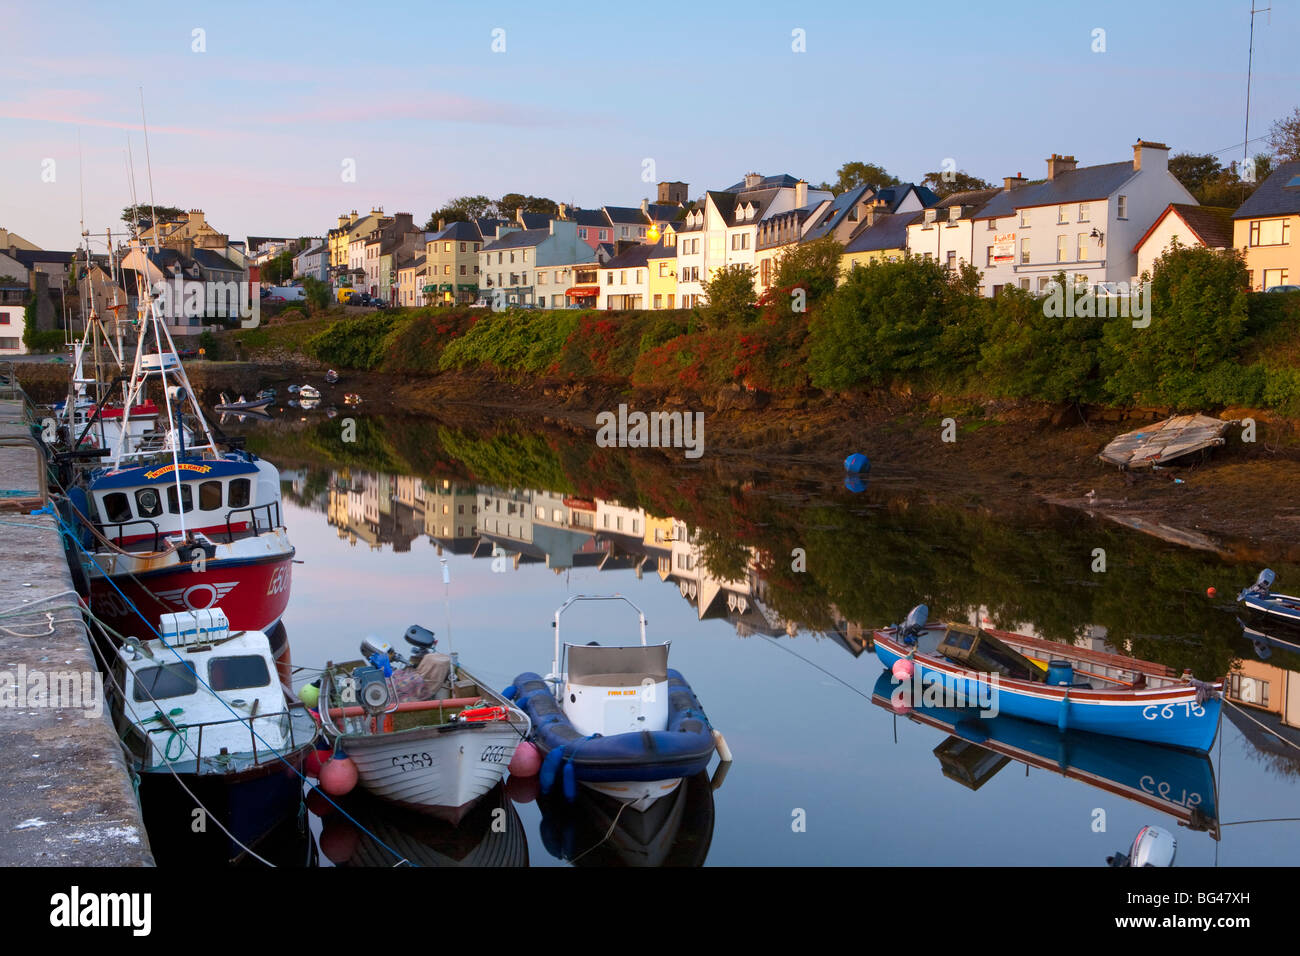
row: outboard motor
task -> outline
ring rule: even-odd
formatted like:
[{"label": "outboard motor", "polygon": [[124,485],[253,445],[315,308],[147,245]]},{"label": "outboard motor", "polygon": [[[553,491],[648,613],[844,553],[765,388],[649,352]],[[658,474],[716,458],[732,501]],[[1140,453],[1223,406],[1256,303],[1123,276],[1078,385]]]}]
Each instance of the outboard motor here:
[{"label": "outboard motor", "polygon": [[928,616],[928,607],[922,604],[914,607],[909,613],[900,629],[900,636],[904,643],[915,643],[927,624]]},{"label": "outboard motor", "polygon": [[1238,596],[1237,601],[1243,600],[1247,595],[1254,595],[1262,597],[1268,596],[1271,586],[1275,580],[1275,573],[1270,569],[1266,568],[1261,571],[1253,585],[1248,588],[1243,590]]},{"label": "outboard motor", "polygon": [[1173,865],[1176,853],[1177,843],[1173,835],[1165,829],[1154,826],[1145,826],[1140,830],[1127,854],[1119,852],[1107,858],[1108,865],[1115,867],[1168,867]]},{"label": "outboard motor", "polygon": [[412,625],[406,631],[404,635],[406,641],[414,648],[410,662],[412,666],[416,665],[424,655],[434,650],[437,646],[437,642],[433,632],[419,625]]}]

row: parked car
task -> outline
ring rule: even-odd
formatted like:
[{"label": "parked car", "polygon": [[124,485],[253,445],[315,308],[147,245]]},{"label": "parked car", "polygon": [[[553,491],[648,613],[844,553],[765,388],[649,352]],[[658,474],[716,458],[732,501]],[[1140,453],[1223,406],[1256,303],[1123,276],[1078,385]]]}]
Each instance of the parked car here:
[{"label": "parked car", "polygon": [[1265,292],[1272,293],[1279,293],[1296,292],[1300,291],[1300,285],[1290,284],[1283,285],[1275,285],[1268,288]]}]

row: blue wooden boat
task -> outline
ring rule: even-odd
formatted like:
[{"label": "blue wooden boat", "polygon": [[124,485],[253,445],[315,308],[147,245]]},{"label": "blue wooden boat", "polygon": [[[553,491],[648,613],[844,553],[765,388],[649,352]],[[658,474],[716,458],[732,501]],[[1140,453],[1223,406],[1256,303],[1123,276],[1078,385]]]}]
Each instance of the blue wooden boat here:
[{"label": "blue wooden boat", "polygon": [[[920,706],[897,709],[892,698],[899,685],[890,674],[881,674],[873,689],[872,704],[952,736],[934,749],[946,775],[975,790],[1011,760],[1063,776],[1173,816],[1179,824],[1219,839],[1216,781],[1209,758],[1203,753],[1076,731],[1058,732],[1055,728],[1003,714],[988,719],[972,709]],[[982,750],[984,759],[976,759]]]},{"label": "blue wooden boat", "polygon": [[1280,629],[1289,634],[1300,634],[1300,597],[1291,595],[1275,593],[1271,589],[1276,577],[1272,570],[1265,568],[1258,576],[1254,584],[1240,592],[1237,599],[1253,623],[1267,628]]},{"label": "blue wooden boat", "polygon": [[[937,696],[966,704],[990,702],[997,712],[1056,727],[1060,731],[1077,730],[1174,746],[1201,752],[1209,751],[1216,737],[1222,704],[1222,682],[1204,683],[1154,662],[992,629],[981,630],[1042,674],[1028,674],[1007,668],[993,672],[964,665],[953,657],[951,633],[961,625],[927,624],[928,609],[918,605],[903,624],[873,632],[876,654],[888,671],[906,677],[915,699]],[[950,650],[940,654],[940,645]]]},{"label": "blue wooden boat", "polygon": [[539,781],[544,794],[559,784],[567,800],[575,800],[579,783],[644,812],[656,801],[674,792],[683,781],[706,769],[717,745],[715,734],[694,693],[680,673],[667,667],[669,644],[645,645],[645,618],[638,608],[641,644],[637,646],[561,645],[559,618],[575,601],[628,600],[620,596],[573,596],[554,615],[556,649],[551,675],[546,678],[532,672],[521,673],[504,692],[533,721],[530,739],[544,755]]}]

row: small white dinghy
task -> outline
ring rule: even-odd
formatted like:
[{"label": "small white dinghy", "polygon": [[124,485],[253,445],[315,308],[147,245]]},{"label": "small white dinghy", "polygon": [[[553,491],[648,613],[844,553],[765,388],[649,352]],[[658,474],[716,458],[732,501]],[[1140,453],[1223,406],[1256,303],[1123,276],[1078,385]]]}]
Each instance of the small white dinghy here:
[{"label": "small white dinghy", "polygon": [[321,686],[321,717],[326,736],[354,762],[361,785],[371,793],[402,806],[421,810],[456,823],[503,778],[517,746],[532,731],[529,716],[463,668],[454,657],[434,652],[434,634],[423,627],[411,626],[404,637],[415,649],[409,661],[385,643],[367,639],[361,644],[362,660],[341,665],[327,664]]}]

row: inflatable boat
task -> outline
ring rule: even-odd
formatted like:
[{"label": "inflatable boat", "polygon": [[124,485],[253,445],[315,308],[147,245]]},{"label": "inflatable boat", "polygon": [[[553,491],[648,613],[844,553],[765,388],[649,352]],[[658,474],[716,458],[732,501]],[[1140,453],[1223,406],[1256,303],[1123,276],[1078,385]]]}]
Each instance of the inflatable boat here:
[{"label": "inflatable boat", "polygon": [[543,793],[550,793],[558,784],[567,800],[575,800],[579,783],[642,811],[677,789],[682,781],[706,769],[715,750],[722,748],[696,696],[680,673],[667,667],[669,644],[645,645],[645,616],[639,611],[642,644],[638,646],[560,645],[560,615],[576,601],[623,600],[627,598],[575,596],[555,613],[556,653],[552,674],[545,678],[533,672],[523,672],[503,694],[532,719],[531,740],[544,756],[539,782]]}]

